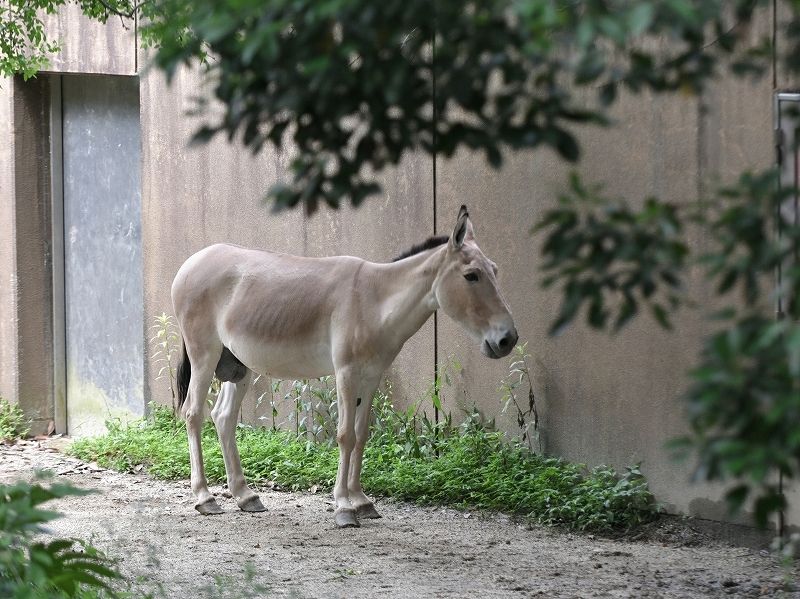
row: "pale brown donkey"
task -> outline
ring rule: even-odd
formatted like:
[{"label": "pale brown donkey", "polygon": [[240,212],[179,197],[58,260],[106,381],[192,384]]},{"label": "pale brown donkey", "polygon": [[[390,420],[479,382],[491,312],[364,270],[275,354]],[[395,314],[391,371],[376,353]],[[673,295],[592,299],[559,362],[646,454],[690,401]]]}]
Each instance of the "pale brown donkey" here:
[{"label": "pale brown donkey", "polygon": [[191,256],[178,271],[172,286],[172,302],[184,341],[178,372],[179,399],[189,438],[192,489],[196,497],[196,509],[205,515],[223,512],[210,493],[204,473],[200,436],[207,390],[215,373],[224,383],[211,414],[220,439],[230,491],[243,511],[264,511],[262,503],[246,483],[235,438],[237,416],[253,372],[282,379],[311,378],[335,374],[339,417],[337,436],[340,453],[334,496],[336,504],[335,523],[342,527],[359,526],[359,519],[380,517],[371,500],[363,493],[360,477],[364,447],[368,437],[371,404],[381,377],[407,341],[438,308],[459,323],[491,359],[509,355],[518,338],[511,313],[497,285],[497,268],[476,245],[467,208],[462,205],[451,237],[435,237],[384,265],[347,256],[308,258],[223,244],[213,245]]}]

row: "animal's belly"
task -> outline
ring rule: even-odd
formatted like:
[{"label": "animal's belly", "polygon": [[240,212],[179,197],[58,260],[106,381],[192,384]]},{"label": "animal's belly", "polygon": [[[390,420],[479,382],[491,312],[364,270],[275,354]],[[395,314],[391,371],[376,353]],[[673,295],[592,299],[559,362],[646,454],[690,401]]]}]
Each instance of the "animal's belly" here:
[{"label": "animal's belly", "polygon": [[306,345],[301,343],[289,343],[273,344],[262,342],[260,343],[232,344],[231,350],[238,359],[257,374],[283,379],[304,379],[317,378],[334,373],[330,347],[325,344]]}]

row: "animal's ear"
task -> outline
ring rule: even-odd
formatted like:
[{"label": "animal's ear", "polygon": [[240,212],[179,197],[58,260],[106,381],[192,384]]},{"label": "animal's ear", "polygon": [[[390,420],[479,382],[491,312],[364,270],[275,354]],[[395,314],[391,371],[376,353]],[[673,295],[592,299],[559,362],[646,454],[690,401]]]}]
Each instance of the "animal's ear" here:
[{"label": "animal's ear", "polygon": [[472,237],[473,232],[471,223],[469,219],[469,214],[465,205],[462,205],[459,211],[457,222],[451,238],[451,249],[455,250],[459,250],[463,244],[465,238]]}]

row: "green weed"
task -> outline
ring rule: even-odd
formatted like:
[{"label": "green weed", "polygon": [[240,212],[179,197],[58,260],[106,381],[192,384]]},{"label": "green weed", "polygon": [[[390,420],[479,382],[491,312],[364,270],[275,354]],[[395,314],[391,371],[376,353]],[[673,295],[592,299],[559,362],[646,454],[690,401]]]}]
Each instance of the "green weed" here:
[{"label": "green weed", "polygon": [[29,430],[28,422],[23,412],[17,404],[12,404],[4,398],[0,397],[0,441],[12,442],[20,438],[24,438],[28,434]]},{"label": "green weed", "polygon": [[[283,426],[287,428],[294,428],[295,434],[298,438],[302,437],[313,443],[325,443],[330,446],[335,442],[338,410],[337,397],[334,377],[329,375],[318,379],[306,379],[291,381],[284,381],[278,380],[273,382],[273,388],[275,393],[279,392],[281,388],[288,385],[289,389],[282,398],[294,407]],[[274,423],[274,419],[277,412],[273,401],[273,428],[277,428]]]},{"label": "green weed", "polygon": [[534,395],[532,378],[527,362],[531,355],[526,353],[528,341],[521,345],[517,345],[510,359],[509,374],[502,382],[499,390],[504,392],[502,413],[506,413],[513,408],[515,412],[515,418],[519,431],[518,439],[522,444],[526,444],[531,450],[538,449],[538,453],[542,453],[541,441],[539,429],[539,417]]},{"label": "green weed", "polygon": [[780,599],[788,597],[790,592],[796,590],[794,571],[800,545],[800,534],[796,533],[792,533],[788,538],[777,536],[773,539],[771,547],[773,553],[778,559],[784,572],[783,583],[775,596]]},{"label": "green weed", "polygon": [[176,366],[173,359],[180,352],[181,338],[179,330],[173,318],[164,312],[159,316],[155,316],[155,322],[151,328],[155,333],[150,339],[153,349],[152,359],[160,367],[155,380],[167,379],[171,396],[173,412],[177,411]]},{"label": "green weed", "polygon": [[257,571],[253,563],[249,561],[245,565],[245,570],[244,575],[240,577],[231,575],[215,576],[213,584],[207,585],[203,588],[203,597],[210,599],[238,599],[246,597],[263,597],[269,595],[269,588],[257,582]]}]

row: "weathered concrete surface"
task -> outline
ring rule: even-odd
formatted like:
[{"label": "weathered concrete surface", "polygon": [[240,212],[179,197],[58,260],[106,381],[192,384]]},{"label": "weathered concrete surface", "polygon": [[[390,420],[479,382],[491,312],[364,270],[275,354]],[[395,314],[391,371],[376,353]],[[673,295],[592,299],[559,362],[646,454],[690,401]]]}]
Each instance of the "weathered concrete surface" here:
[{"label": "weathered concrete surface", "polygon": [[59,42],[60,51],[48,56],[50,63],[49,72],[64,73],[82,73],[128,75],[134,75],[138,73],[137,57],[136,24],[135,20],[113,16],[104,24],[84,16],[79,5],[75,3],[68,3],[60,7],[57,14],[44,16],[48,39]]},{"label": "weathered concrete surface", "polygon": [[[782,60],[776,60],[776,67],[773,77],[774,92],[792,92],[796,93],[800,91],[800,74],[788,70]],[[787,51],[787,41],[783,33],[787,24],[794,16],[793,12],[788,3],[778,1],[775,5],[775,18],[778,35],[776,39],[776,47],[778,56],[784,55]],[[785,516],[787,524],[796,527],[800,527],[800,486],[796,482],[784,481],[789,503],[789,508]],[[774,106],[772,111],[768,113],[773,116]]]},{"label": "weathered concrete surface", "polygon": [[14,161],[13,78],[0,78],[0,397],[16,402],[16,390],[18,377],[17,366],[17,330],[16,307],[15,228],[15,205],[13,200],[15,191],[14,178]]},{"label": "weathered concrete surface", "polygon": [[17,78],[5,81],[3,109],[8,111],[8,120],[3,120],[4,125],[14,122],[13,135],[9,135],[2,151],[3,206],[0,218],[3,236],[2,266],[4,275],[0,301],[3,316],[0,328],[3,344],[0,366],[2,378],[2,393],[11,401],[18,404],[32,421],[31,428],[34,433],[44,432],[53,416],[52,319],[52,294],[50,261],[51,217],[49,155],[49,86],[45,78],[24,83]]}]

